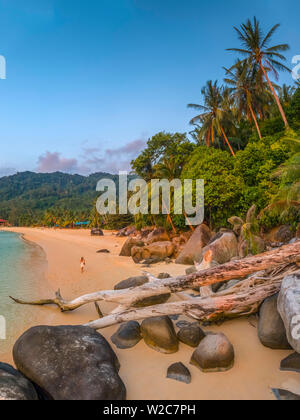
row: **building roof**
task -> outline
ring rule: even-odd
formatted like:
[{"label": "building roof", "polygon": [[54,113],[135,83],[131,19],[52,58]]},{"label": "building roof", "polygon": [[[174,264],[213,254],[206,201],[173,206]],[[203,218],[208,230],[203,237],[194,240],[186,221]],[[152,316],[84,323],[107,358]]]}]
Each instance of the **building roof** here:
[{"label": "building roof", "polygon": [[2,219],[0,219],[0,224],[1,222],[5,222],[5,223],[9,221]]}]

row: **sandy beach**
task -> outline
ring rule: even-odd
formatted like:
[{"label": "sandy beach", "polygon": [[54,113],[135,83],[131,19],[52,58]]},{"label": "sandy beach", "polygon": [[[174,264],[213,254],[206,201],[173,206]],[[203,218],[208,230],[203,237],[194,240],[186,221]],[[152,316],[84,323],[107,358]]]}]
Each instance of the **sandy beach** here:
[{"label": "sandy beach", "polygon": [[[271,388],[283,388],[300,394],[300,381],[299,374],[279,371],[281,360],[289,355],[292,351],[277,351],[268,349],[262,346],[257,336],[256,317],[250,319],[240,319],[227,322],[220,326],[203,328],[207,331],[216,331],[225,333],[234,346],[236,358],[233,369],[224,373],[203,373],[195,367],[189,364],[193,349],[181,343],[179,352],[172,355],[164,355],[149,349],[142,340],[136,347],[126,350],[118,350],[109,339],[118,327],[114,326],[100,331],[111,344],[120,361],[121,367],[120,374],[126,386],[128,399],[173,400],[183,399],[210,400],[222,399],[265,400],[275,399]],[[141,267],[133,263],[131,258],[118,257],[121,248],[126,238],[118,238],[110,232],[105,232],[105,237],[91,237],[88,230],[56,230],[37,228],[14,228],[13,231],[24,234],[25,239],[34,242],[44,250],[48,262],[45,275],[39,290],[32,291],[32,298],[52,297],[59,287],[63,297],[69,299],[97,290],[112,289],[116,283],[129,277],[141,274]],[[28,320],[28,328],[35,325],[77,325],[96,319],[97,315],[93,305],[88,305],[71,313],[62,314],[56,307],[30,307],[30,316]],[[190,369],[192,376],[192,383],[188,385],[165,378],[169,364],[182,361]],[[162,272],[167,272],[173,275],[183,274],[186,266],[159,264],[147,270],[155,275]],[[84,274],[80,274],[80,259],[82,255],[87,260],[87,269]],[[1,361],[14,364],[10,353],[1,356]],[[104,314],[113,308],[110,304],[101,303],[101,308]],[[111,254],[97,254],[96,250],[107,248]],[[15,290],[16,297],[22,297],[22,290]]]}]

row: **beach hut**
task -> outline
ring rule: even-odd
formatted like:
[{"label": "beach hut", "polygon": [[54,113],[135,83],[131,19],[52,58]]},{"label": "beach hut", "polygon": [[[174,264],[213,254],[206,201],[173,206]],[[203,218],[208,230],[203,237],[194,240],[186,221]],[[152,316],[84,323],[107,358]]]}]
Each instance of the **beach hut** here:
[{"label": "beach hut", "polygon": [[8,221],[3,219],[0,219],[0,227],[7,226],[8,226]]}]

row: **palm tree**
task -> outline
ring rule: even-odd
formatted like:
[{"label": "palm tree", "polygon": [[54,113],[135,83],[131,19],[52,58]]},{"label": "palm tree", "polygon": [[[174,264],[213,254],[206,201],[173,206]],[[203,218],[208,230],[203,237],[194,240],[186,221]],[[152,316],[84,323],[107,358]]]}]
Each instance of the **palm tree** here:
[{"label": "palm tree", "polygon": [[250,66],[254,67],[258,65],[264,76],[273,94],[283,120],[286,127],[288,127],[288,122],[282,106],[273,85],[269,79],[268,72],[273,72],[276,78],[278,78],[278,71],[290,70],[281,62],[286,61],[286,58],[281,54],[289,49],[289,44],[281,44],[269,47],[270,42],[272,37],[281,24],[276,24],[265,36],[258,20],[254,17],[253,24],[249,18],[246,23],[241,25],[240,28],[234,27],[235,30],[242,45],[242,48],[231,48],[226,50],[237,52],[247,57],[244,61],[248,62]]},{"label": "palm tree", "polygon": [[217,82],[208,81],[205,87],[200,91],[204,97],[204,105],[192,104],[188,104],[188,107],[191,108],[202,111],[202,113],[194,117],[190,122],[190,124],[194,125],[200,122],[201,126],[199,132],[199,136],[205,138],[206,145],[209,146],[215,143],[215,135],[222,135],[228,146],[233,156],[235,156],[235,154],[223,128],[223,124],[226,124],[231,118],[230,112],[225,104],[224,105],[223,89],[219,87]]},{"label": "palm tree", "polygon": [[282,87],[279,87],[278,90],[280,100],[283,105],[284,106],[285,106],[289,105],[295,92],[296,88],[285,84],[283,84]]},{"label": "palm tree", "polygon": [[255,92],[256,72],[251,69],[250,70],[247,62],[237,62],[235,66],[235,71],[228,69],[224,68],[226,72],[231,78],[225,78],[224,80],[230,87],[231,85],[230,91],[233,97],[237,107],[237,111],[239,120],[240,120],[242,115],[249,115],[249,111],[254,122],[260,139],[262,138],[256,115],[256,114],[253,108],[253,104],[255,100]]}]

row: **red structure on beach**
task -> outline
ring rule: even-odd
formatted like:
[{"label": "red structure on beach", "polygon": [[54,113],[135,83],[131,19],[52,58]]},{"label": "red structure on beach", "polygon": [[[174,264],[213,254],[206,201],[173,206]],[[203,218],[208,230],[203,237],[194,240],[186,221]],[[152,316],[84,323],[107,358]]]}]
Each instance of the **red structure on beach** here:
[{"label": "red structure on beach", "polygon": [[8,226],[8,221],[3,219],[0,219],[0,226]]}]

